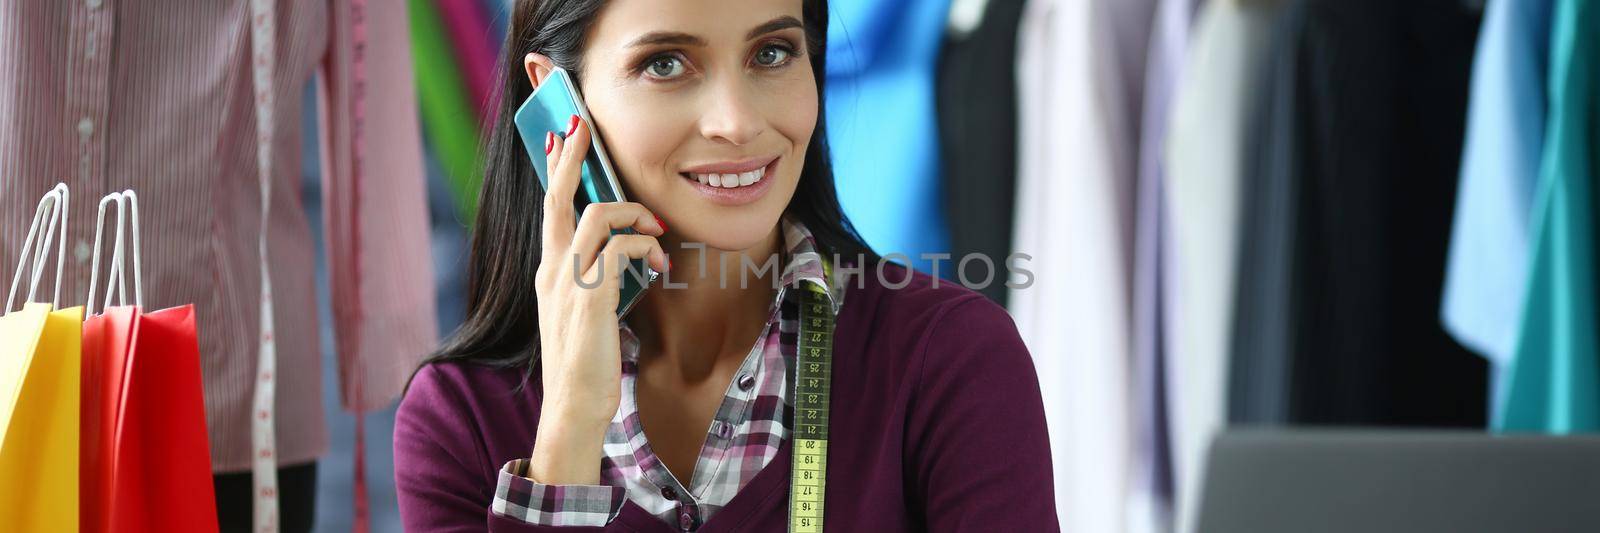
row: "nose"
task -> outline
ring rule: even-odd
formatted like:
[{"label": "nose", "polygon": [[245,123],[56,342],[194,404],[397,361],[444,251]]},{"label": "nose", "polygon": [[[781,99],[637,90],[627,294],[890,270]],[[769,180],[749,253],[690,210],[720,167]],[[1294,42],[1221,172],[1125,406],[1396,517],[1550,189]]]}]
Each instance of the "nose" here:
[{"label": "nose", "polygon": [[715,142],[741,146],[755,140],[766,127],[765,118],[751,93],[752,89],[737,76],[728,76],[719,82],[715,83],[707,94],[706,102],[700,123],[702,136]]}]

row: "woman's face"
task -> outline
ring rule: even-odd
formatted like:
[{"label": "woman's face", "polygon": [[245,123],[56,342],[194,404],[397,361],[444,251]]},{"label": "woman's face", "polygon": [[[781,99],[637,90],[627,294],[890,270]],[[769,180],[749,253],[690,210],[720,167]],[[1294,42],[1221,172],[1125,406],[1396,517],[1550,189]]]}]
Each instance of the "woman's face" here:
[{"label": "woman's face", "polygon": [[610,0],[589,30],[582,66],[581,91],[630,199],[641,203],[665,221],[673,241],[702,243],[715,250],[744,250],[757,245],[772,232],[796,188],[819,108],[817,89],[806,48],[801,0]]}]

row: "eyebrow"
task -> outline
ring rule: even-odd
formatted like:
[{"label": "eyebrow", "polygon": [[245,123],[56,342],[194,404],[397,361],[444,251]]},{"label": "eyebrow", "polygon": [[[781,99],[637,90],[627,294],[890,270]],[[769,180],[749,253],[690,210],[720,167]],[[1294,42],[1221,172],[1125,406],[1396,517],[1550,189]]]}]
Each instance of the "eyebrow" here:
[{"label": "eyebrow", "polygon": [[802,22],[791,16],[781,16],[759,26],[751,30],[746,36],[746,40],[752,40],[762,35],[790,28],[799,27],[803,27]]},{"label": "eyebrow", "polygon": [[[704,46],[706,42],[699,37],[688,33],[656,31],[648,33],[636,39],[627,46],[633,48],[646,46],[665,45]],[[803,23],[792,16],[781,16],[758,26],[750,31],[746,36],[746,40],[752,40],[762,35],[794,27],[803,27]]]}]

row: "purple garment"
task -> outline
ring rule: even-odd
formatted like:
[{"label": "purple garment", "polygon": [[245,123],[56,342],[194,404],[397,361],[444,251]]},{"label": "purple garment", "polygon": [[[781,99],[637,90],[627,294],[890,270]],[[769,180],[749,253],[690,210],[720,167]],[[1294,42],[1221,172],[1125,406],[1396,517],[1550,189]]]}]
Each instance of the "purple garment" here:
[{"label": "purple garment", "polygon": [[[835,342],[825,529],[840,531],[1058,531],[1054,505],[1050,451],[1038,382],[1032,360],[1004,310],[978,294],[942,280],[936,289],[932,277],[889,264],[880,276],[872,269],[849,280],[849,295],[838,317]],[[419,371],[398,411],[395,428],[395,459],[398,496],[404,525],[411,531],[671,531],[675,530],[630,501],[606,528],[541,527],[494,515],[490,509],[501,467],[532,452],[543,390],[538,373],[518,392],[521,372],[454,363],[430,365]],[[786,527],[792,441],[785,439],[777,457],[698,531],[783,531]],[[897,285],[906,279],[905,288],[886,288],[880,281]]]},{"label": "purple garment", "polygon": [[1135,243],[1133,281],[1133,330],[1135,433],[1132,471],[1129,532],[1137,533],[1173,531],[1173,485],[1170,405],[1183,377],[1169,373],[1166,347],[1172,326],[1176,321],[1171,281],[1176,264],[1172,252],[1166,180],[1163,158],[1173,99],[1183,77],[1182,70],[1189,42],[1189,33],[1199,0],[1161,0],[1156,9],[1146,65],[1136,197]]}]

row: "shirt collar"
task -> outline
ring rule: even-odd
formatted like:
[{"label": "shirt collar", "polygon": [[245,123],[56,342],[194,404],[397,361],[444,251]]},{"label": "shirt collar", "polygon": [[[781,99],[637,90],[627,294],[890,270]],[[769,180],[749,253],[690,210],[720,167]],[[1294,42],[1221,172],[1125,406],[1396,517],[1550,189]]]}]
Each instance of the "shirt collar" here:
[{"label": "shirt collar", "polygon": [[774,306],[780,303],[787,289],[803,289],[802,284],[810,284],[828,296],[833,311],[836,315],[843,303],[843,289],[848,283],[838,283],[836,277],[837,271],[818,249],[814,237],[803,223],[784,217],[781,224],[784,235],[787,263],[781,277],[780,295]]},{"label": "shirt collar", "polygon": [[[780,276],[780,284],[777,295],[769,308],[768,321],[776,321],[783,301],[790,296],[789,289],[808,290],[802,284],[809,284],[820,289],[828,297],[833,312],[837,315],[842,305],[846,283],[838,282],[839,271],[829,265],[829,261],[819,251],[813,236],[803,223],[784,216],[780,221],[785,253],[782,257],[787,260]],[[638,340],[625,320],[619,324],[621,337],[621,353],[624,361],[636,361],[638,354]]]}]

